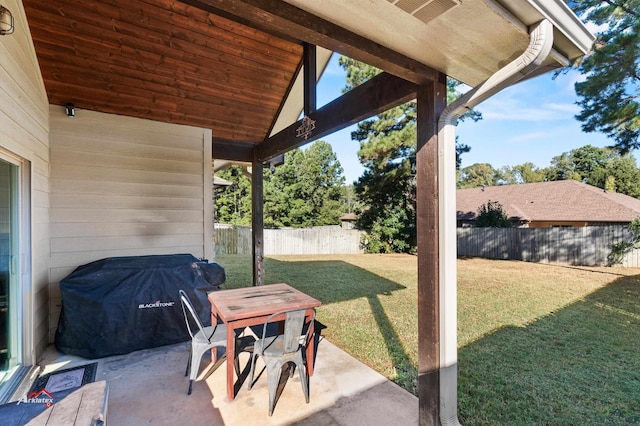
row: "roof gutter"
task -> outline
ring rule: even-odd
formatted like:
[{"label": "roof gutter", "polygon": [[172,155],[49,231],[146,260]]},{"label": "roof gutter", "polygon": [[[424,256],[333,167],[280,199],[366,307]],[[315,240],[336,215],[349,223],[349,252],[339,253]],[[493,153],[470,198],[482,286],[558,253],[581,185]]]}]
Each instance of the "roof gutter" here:
[{"label": "roof gutter", "polygon": [[552,50],[553,42],[553,25],[546,18],[531,27],[529,32],[530,42],[523,54],[445,108],[438,121],[438,167],[440,171],[439,190],[439,232],[440,272],[439,276],[440,336],[440,421],[442,425],[460,425],[457,415],[457,331],[456,222],[456,175],[454,166],[456,154],[455,149],[455,122],[466,112],[503,89],[516,83],[540,67]]}]

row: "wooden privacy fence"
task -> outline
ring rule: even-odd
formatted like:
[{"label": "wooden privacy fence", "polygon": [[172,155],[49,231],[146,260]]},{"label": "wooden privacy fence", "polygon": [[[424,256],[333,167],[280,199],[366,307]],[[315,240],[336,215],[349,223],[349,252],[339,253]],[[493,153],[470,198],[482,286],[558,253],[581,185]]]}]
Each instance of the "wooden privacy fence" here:
[{"label": "wooden privacy fence", "polygon": [[[612,226],[566,227],[544,228],[457,228],[457,249],[458,257],[479,257],[483,258],[517,260],[533,262],[591,266],[608,264],[608,257],[612,251],[612,245],[617,242],[630,239],[631,233],[626,226]],[[640,250],[635,249],[623,257],[622,265],[630,267],[640,267]]]},{"label": "wooden privacy fence", "polygon": [[[457,257],[472,257],[574,265],[606,265],[614,243],[628,239],[632,235],[626,226],[592,226],[576,228],[457,228]],[[359,244],[364,231],[343,229],[337,226],[324,227],[285,229],[264,229],[264,255],[291,254],[351,254],[364,253]],[[252,254],[251,227],[238,227],[216,225],[214,232],[215,254]],[[634,249],[622,258],[622,265],[629,267],[640,267],[640,249]]]},{"label": "wooden privacy fence", "polygon": [[[351,254],[364,253],[360,246],[360,241],[363,231],[342,228],[338,226],[325,226],[325,227],[268,229],[264,229],[264,255],[291,254]],[[234,227],[226,227],[216,226],[214,230],[214,245],[216,254],[252,254],[252,247],[251,228],[238,226]]]}]

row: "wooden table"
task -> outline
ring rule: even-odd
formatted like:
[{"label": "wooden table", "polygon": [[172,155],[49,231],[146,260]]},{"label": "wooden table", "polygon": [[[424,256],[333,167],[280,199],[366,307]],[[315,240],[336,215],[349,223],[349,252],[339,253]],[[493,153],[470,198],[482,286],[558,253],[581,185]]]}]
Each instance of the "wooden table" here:
[{"label": "wooden table", "polygon": [[[227,329],[226,365],[227,369],[227,394],[230,401],[234,400],[234,375],[233,360],[235,356],[235,330],[264,323],[268,316],[280,310],[295,309],[307,309],[307,318],[311,318],[313,314],[313,309],[321,305],[320,301],[286,284],[282,283],[228,290],[222,290],[209,293],[208,298],[211,304],[212,320],[213,325],[219,319],[226,325]],[[313,375],[314,356],[315,352],[314,325],[311,321],[309,335],[312,336],[306,348],[307,369],[309,377]]]}]

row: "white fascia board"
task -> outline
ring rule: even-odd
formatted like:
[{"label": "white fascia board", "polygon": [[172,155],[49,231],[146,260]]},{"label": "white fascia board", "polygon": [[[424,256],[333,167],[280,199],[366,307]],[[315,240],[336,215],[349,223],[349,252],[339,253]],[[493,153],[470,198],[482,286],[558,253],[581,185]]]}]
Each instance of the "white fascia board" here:
[{"label": "white fascia board", "polygon": [[[584,24],[568,6],[561,0],[527,0],[534,7],[547,19],[584,55],[590,50],[595,39],[594,35],[590,32]],[[575,59],[571,57],[568,59]]]}]

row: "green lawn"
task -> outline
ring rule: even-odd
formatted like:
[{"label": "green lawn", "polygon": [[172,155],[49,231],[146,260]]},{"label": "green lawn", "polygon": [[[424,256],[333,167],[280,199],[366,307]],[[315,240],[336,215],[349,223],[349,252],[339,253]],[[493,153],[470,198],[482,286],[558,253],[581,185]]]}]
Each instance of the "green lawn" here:
[{"label": "green lawn", "polygon": [[[476,259],[458,260],[459,419],[466,425],[563,424],[640,424],[640,270],[621,268],[590,268]],[[416,395],[417,333],[416,257],[408,255],[320,255],[316,256],[276,256],[265,259],[266,283],[286,282],[322,301],[317,317],[326,327],[321,333],[335,344]],[[226,289],[250,285],[252,267],[248,256],[219,255],[216,260],[225,268],[227,276]]]}]

